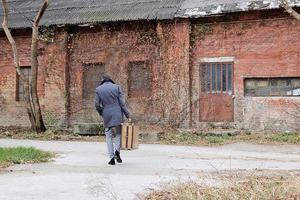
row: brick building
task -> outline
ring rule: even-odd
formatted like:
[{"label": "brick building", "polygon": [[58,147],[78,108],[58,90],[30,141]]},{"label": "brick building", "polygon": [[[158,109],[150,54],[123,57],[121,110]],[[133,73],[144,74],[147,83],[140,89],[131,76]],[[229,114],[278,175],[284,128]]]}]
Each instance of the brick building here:
[{"label": "brick building", "polygon": [[[48,126],[73,126],[79,123],[99,123],[99,117],[93,107],[94,89],[99,83],[99,76],[105,72],[110,73],[117,83],[121,84],[133,116],[139,123],[170,125],[178,127],[202,127],[223,124],[253,130],[291,131],[300,129],[300,22],[286,14],[279,6],[277,0],[255,1],[230,0],[213,1],[191,0],[164,0],[150,1],[126,0],[122,1],[68,0],[61,1],[53,0],[43,17],[41,31],[42,40],[39,45],[39,68],[38,89],[44,120]],[[0,126],[18,125],[27,126],[29,122],[24,105],[22,84],[15,72],[11,48],[3,32],[0,29]],[[9,23],[18,46],[20,57],[20,64],[25,73],[30,73],[30,49],[31,37],[30,24],[41,2],[25,0],[8,1],[11,12]],[[300,5],[300,1],[294,0],[295,10]],[[2,12],[0,8],[0,20],[2,21]]]}]

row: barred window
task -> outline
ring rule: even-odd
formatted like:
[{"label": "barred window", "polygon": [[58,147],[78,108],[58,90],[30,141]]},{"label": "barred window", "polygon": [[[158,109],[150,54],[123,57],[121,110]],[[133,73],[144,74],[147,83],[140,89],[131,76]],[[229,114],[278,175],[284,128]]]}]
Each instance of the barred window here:
[{"label": "barred window", "polygon": [[[18,74],[17,73],[17,77],[16,82],[17,82],[16,87],[17,85],[16,90],[16,101],[24,101],[25,99],[25,92],[24,83]],[[25,66],[27,67],[21,67],[20,69],[22,73],[23,73],[26,80],[29,80],[31,71],[31,67],[29,66]]]},{"label": "barred window", "polygon": [[233,72],[232,68],[233,64],[231,63],[202,63],[200,69],[200,73],[201,79],[200,84],[201,82],[201,91],[205,93],[221,93],[221,92],[225,93],[232,94],[232,76]]},{"label": "barred window", "polygon": [[245,94],[245,96],[300,96],[300,78],[298,77],[287,77],[285,78],[280,77],[276,78],[246,78],[244,82]]}]

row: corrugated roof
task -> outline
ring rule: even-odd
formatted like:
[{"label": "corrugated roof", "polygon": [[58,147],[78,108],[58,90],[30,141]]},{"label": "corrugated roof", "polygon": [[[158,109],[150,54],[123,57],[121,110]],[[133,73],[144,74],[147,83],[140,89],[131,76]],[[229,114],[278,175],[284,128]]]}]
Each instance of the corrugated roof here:
[{"label": "corrugated roof", "polygon": [[[216,15],[225,13],[245,11],[256,10],[261,10],[274,9],[279,8],[279,0],[185,0],[177,13],[175,17],[191,18],[192,17],[201,17],[205,16]],[[292,6],[300,6],[300,0],[289,0],[289,4]]]},{"label": "corrugated roof", "polygon": [[[157,19],[161,20],[166,19],[172,19],[184,0],[50,0],[49,6],[42,19],[41,24],[47,26],[52,25],[75,24],[80,24],[100,22],[122,21],[137,20],[150,20]],[[38,10],[42,4],[42,0],[8,0],[10,13],[9,18],[9,24],[11,28],[20,28],[31,27],[31,20],[33,20]],[[0,5],[0,19],[2,22],[3,14],[2,5]]]},{"label": "corrugated roof", "polygon": [[[243,11],[279,8],[278,0],[50,0],[50,4],[42,19],[41,24],[47,26],[52,25],[81,24],[101,22],[123,21],[144,20],[151,20],[158,19],[158,20],[178,18],[201,17],[225,13]],[[10,28],[20,28],[31,27],[31,23],[42,4],[42,0],[8,0],[9,8],[10,9],[9,22]],[[300,6],[300,0],[289,0],[292,6]],[[2,21],[3,15],[2,6],[0,2],[0,21]]]}]

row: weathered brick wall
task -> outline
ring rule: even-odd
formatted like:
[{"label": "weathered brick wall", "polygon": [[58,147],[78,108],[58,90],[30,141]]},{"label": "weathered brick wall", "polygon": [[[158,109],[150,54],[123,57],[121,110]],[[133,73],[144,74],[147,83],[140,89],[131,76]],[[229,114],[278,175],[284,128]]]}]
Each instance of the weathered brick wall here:
[{"label": "weathered brick wall", "polygon": [[[133,61],[149,61],[152,65],[152,73],[154,70],[157,62],[156,57],[157,48],[155,43],[149,42],[151,38],[141,37],[142,31],[147,28],[140,25],[129,24],[128,26],[118,24],[110,26],[106,26],[95,28],[87,28],[87,30],[78,30],[74,33],[69,64],[70,66],[70,82],[71,112],[71,122],[72,124],[80,122],[91,123],[96,123],[100,121],[99,116],[95,111],[93,99],[89,100],[83,99],[83,72],[85,64],[93,64],[100,63],[104,64],[106,73],[110,74],[116,82],[122,86],[126,98],[127,96],[127,70],[128,62]],[[129,109],[137,112],[140,110],[147,110],[147,104],[134,99],[129,106]],[[153,31],[153,27],[150,25],[148,32]]]},{"label": "weathered brick wall", "polygon": [[66,45],[67,33],[61,31],[57,31],[55,35],[53,43],[44,44],[45,49],[41,56],[41,60],[40,64],[44,69],[45,82],[44,83],[45,90],[45,94],[41,100],[43,116],[46,124],[54,126],[67,126],[66,107],[65,75],[66,61]]},{"label": "weathered brick wall", "polygon": [[[191,26],[189,20],[130,23],[118,23],[108,24],[91,28],[87,27],[69,30],[71,33],[61,30],[57,30],[52,43],[41,42],[39,49],[39,81],[38,92],[40,97],[42,110],[47,125],[62,126],[67,125],[68,116],[72,125],[82,122],[89,123],[98,123],[100,119],[94,108],[93,100],[84,100],[83,95],[83,72],[85,64],[105,64],[105,69],[122,87],[130,109],[135,119],[140,122],[156,124],[166,124],[174,126],[188,126],[190,111],[190,99],[192,103],[192,116],[195,126],[199,120],[199,59],[207,57],[234,57],[234,119],[237,124],[245,128],[261,130],[294,130],[300,127],[299,120],[288,113],[293,113],[300,101],[299,97],[244,97],[244,77],[278,76],[283,77],[300,76],[300,22],[292,19],[269,19],[267,20],[251,20],[211,23],[202,23],[202,28],[197,30],[193,28],[190,34]],[[29,125],[24,103],[15,101],[16,83],[16,74],[13,64],[11,48],[5,37],[1,35],[0,40],[0,107],[0,125]],[[152,82],[151,87],[151,95],[128,97],[128,66],[131,61],[145,61],[149,64]],[[30,35],[26,33],[15,37],[19,47],[21,66],[30,65]],[[190,75],[192,88],[190,93],[189,83]]]},{"label": "weathered brick wall", "polygon": [[[57,34],[55,37],[53,43],[45,43],[41,42],[39,46],[39,55],[38,59],[39,63],[38,80],[38,93],[44,118],[47,125],[65,125],[64,78],[64,34]],[[0,68],[1,72],[0,77],[0,126],[29,126],[30,124],[26,110],[25,103],[21,101],[16,101],[16,71],[14,66],[11,47],[7,40],[4,36],[0,36]],[[30,55],[31,39],[30,34],[25,32],[22,36],[14,36],[17,44],[20,60],[20,66],[30,66]]]},{"label": "weathered brick wall", "polygon": [[[270,130],[279,131],[300,129],[300,120],[287,113],[295,112],[295,104],[300,104],[300,97],[244,97],[244,77],[300,77],[300,21],[288,18],[283,19],[272,19],[262,20],[227,22],[220,22],[212,24],[202,24],[202,32],[194,33],[195,46],[192,52],[193,60],[193,100],[197,101],[199,97],[199,59],[207,57],[225,57],[230,56],[234,57],[234,115],[235,121],[245,128],[257,130]],[[199,106],[197,102],[193,108],[193,115],[194,121],[197,121],[199,114]]]},{"label": "weathered brick wall", "polygon": [[[105,69],[107,73],[111,74],[114,80],[122,86],[127,101],[134,118],[140,122],[144,121],[154,123],[169,122],[173,120],[177,120],[179,113],[187,103],[188,95],[188,67],[189,25],[187,21],[178,23],[172,22],[163,22],[156,24],[156,22],[112,24],[105,26],[76,31],[73,37],[70,60],[70,72],[71,122],[72,124],[80,122],[95,123],[99,122],[99,117],[95,110],[93,101],[83,99],[83,72],[85,64],[101,63],[105,64]],[[150,96],[142,96],[131,98],[128,97],[128,66],[131,61],[146,61],[150,67],[152,81],[151,88],[152,91]]]},{"label": "weathered brick wall", "polygon": [[156,102],[155,106],[159,113],[162,113],[162,118],[170,125],[174,127],[185,127],[189,125],[190,100],[189,91],[189,66],[190,28],[190,24],[188,20],[182,20],[169,23],[161,23],[158,29],[158,34],[162,37],[161,51],[162,65],[160,73],[159,71],[160,82],[162,83],[159,87],[160,91],[156,92]]},{"label": "weathered brick wall", "polygon": [[[82,122],[89,123],[98,123],[100,119],[94,108],[94,103],[92,99],[87,100],[83,98],[83,72],[85,64],[105,64],[106,72],[110,74],[118,84],[122,85],[132,116],[139,122],[166,123],[173,125],[188,121],[189,108],[188,103],[189,42],[189,23],[187,19],[183,21],[176,21],[125,23],[108,24],[94,28],[80,28],[69,34],[63,30],[57,30],[52,43],[40,42],[39,51],[39,60],[40,66],[39,70],[38,89],[43,115],[47,125],[60,126],[65,126],[69,116],[71,125]],[[1,50],[0,66],[1,70],[0,80],[1,120],[0,125],[29,125],[24,103],[15,101],[16,85],[16,73],[14,68],[11,48],[4,36],[0,38]],[[149,96],[139,95],[128,98],[128,66],[131,61],[146,61],[150,67],[151,79],[151,91]],[[21,65],[30,66],[30,33],[24,33],[16,37],[20,55]],[[70,98],[69,106],[67,102]]]}]

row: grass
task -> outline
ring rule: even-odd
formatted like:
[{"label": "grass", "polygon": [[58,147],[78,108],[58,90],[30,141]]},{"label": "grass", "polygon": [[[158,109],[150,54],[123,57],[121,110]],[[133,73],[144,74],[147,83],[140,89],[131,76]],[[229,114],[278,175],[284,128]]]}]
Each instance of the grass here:
[{"label": "grass", "polygon": [[270,141],[281,142],[289,143],[300,144],[300,134],[298,133],[284,133],[280,134],[274,134],[266,136],[266,139]]},{"label": "grass", "polygon": [[61,131],[48,129],[45,133],[37,133],[33,131],[31,131],[25,128],[11,127],[6,128],[4,127],[0,127],[0,138],[22,139],[43,140],[48,140],[69,141],[104,141],[104,136],[94,135],[96,136],[83,136],[76,134],[73,133],[69,131]]},{"label": "grass", "polygon": [[53,153],[43,151],[30,147],[31,148],[24,147],[4,148],[0,147],[0,167],[6,167],[10,165],[17,164],[36,163],[49,161],[54,155]]},{"label": "grass", "polygon": [[263,199],[300,199],[300,177],[290,177],[286,178],[280,177],[274,177],[270,178],[266,177],[249,177],[245,180],[240,181],[232,180],[225,180],[222,185],[218,186],[211,186],[203,184],[193,181],[182,183],[178,182],[170,185],[166,185],[162,186],[163,190],[156,190],[146,195],[145,200],[197,200],[201,199],[206,200],[220,199],[224,200]]},{"label": "grass", "polygon": [[[237,135],[224,134],[220,135],[207,135],[201,132],[183,132],[169,131],[171,132],[162,133],[158,134],[159,140],[158,142],[151,142],[154,143],[164,144],[179,145],[192,145],[196,146],[207,145],[220,145],[238,142],[245,142],[269,144],[300,144],[300,132],[296,133],[276,133],[264,134],[260,133],[258,134],[252,133],[248,131],[244,131]],[[89,136],[84,136],[80,135],[67,131],[62,131],[48,130],[42,134],[33,132],[25,129],[11,128],[0,128],[0,138],[23,139],[46,140],[74,141],[105,141],[105,136],[101,135]],[[141,139],[141,143],[149,143],[145,140]]]},{"label": "grass", "polygon": [[176,133],[165,133],[160,135],[158,144],[159,143],[163,144],[184,145],[219,145],[237,142],[249,142],[258,143],[281,144],[300,144],[300,133],[289,133],[267,134],[253,134],[246,132],[236,135],[223,134],[221,135],[207,135],[203,133],[183,132],[178,132]]}]

